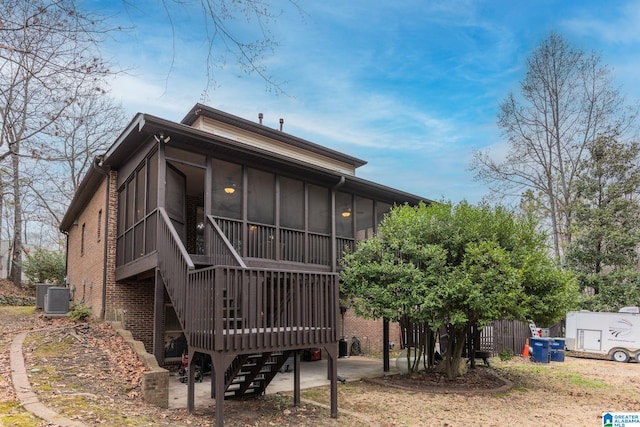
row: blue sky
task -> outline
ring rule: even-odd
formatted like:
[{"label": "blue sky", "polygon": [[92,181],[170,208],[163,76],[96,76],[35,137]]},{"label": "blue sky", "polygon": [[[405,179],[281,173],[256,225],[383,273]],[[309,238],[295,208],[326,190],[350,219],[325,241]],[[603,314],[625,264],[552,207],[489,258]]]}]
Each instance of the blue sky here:
[{"label": "blue sky", "polygon": [[[427,0],[379,1],[300,1],[302,14],[284,0],[270,1],[284,11],[272,25],[273,37],[281,44],[264,59],[269,73],[287,93],[278,95],[266,90],[260,77],[243,74],[231,57],[214,74],[216,84],[206,100],[201,97],[206,84],[207,41],[198,2],[192,7],[172,11],[175,39],[160,0],[140,0],[125,8],[122,1],[84,0],[84,6],[114,15],[113,20],[130,29],[105,46],[104,55],[128,72],[112,81],[112,94],[131,115],[142,111],[178,122],[197,101],[256,122],[259,111],[265,115],[264,124],[276,128],[280,118],[285,118],[284,131],[367,161],[357,172],[357,176],[432,199],[476,202],[489,193],[484,183],[475,181],[469,167],[473,151],[489,148],[497,155],[506,149],[496,122],[499,102],[517,88],[525,72],[525,58],[552,30],[564,36],[573,46],[602,54],[603,63],[611,66],[614,83],[632,104],[640,100],[640,1],[607,2],[586,0],[484,1]],[[238,35],[252,35],[256,27],[240,19],[231,24]]]}]

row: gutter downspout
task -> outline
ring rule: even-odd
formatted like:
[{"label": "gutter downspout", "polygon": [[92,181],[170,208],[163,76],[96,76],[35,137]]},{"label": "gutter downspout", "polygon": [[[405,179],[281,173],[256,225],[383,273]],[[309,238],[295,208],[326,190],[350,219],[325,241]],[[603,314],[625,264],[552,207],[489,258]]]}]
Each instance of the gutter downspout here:
[{"label": "gutter downspout", "polygon": [[104,320],[106,311],[106,299],[107,291],[106,287],[107,283],[107,271],[108,249],[108,241],[109,231],[108,227],[109,221],[110,182],[109,172],[103,166],[103,162],[104,156],[97,156],[92,164],[92,168],[104,176],[106,180],[105,201],[104,228],[103,226],[104,234],[104,255],[103,262],[102,295],[102,306],[99,319]]},{"label": "gutter downspout", "polygon": [[[62,234],[66,235],[65,236],[65,272],[66,272],[64,285],[70,288],[70,282],[68,273],[69,255],[69,235],[68,231],[64,230],[61,230]],[[73,297],[73,292],[72,295]]]},{"label": "gutter downspout", "polygon": [[345,175],[341,175],[340,179],[331,189],[331,249],[331,272],[337,272],[336,251],[337,246],[336,237],[336,228],[335,205],[335,194],[336,190],[344,185],[346,181]]}]

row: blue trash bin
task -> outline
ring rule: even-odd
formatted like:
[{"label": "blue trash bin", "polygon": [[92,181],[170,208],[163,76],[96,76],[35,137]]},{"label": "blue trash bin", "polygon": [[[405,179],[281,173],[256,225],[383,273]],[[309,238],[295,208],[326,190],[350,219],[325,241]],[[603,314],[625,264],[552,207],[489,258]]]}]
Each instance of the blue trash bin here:
[{"label": "blue trash bin", "polygon": [[550,360],[554,362],[564,362],[565,358],[565,338],[550,338],[551,343],[550,344]]},{"label": "blue trash bin", "polygon": [[550,349],[551,341],[546,338],[541,338],[531,337],[530,341],[532,349],[532,353],[531,356],[535,362],[540,363],[549,363],[550,359]]}]

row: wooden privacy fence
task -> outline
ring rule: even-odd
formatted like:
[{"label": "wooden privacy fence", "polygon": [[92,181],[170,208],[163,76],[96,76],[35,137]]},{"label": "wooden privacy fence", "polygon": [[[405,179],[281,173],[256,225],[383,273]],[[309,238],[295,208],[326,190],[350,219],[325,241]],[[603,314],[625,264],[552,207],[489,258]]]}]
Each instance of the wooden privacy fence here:
[{"label": "wooden privacy fence", "polygon": [[527,338],[531,337],[531,331],[528,323],[522,321],[510,320],[499,320],[491,322],[482,329],[480,339],[480,348],[484,351],[489,351],[495,356],[501,352],[509,349],[515,354],[521,354]]},{"label": "wooden privacy fence", "polygon": [[[505,350],[510,349],[515,354],[521,354],[527,339],[531,337],[531,329],[528,322],[514,320],[500,320],[491,322],[481,331],[480,344],[480,349],[484,351],[490,351],[495,356]],[[563,326],[563,321],[545,329],[545,333],[550,337],[564,337]]]},{"label": "wooden privacy fence", "polygon": [[[528,322],[513,320],[499,320],[490,322],[480,332],[480,339],[479,346],[476,350],[485,352],[489,352],[496,356],[503,351],[510,350],[517,355],[522,353],[527,338],[531,338],[531,329]],[[401,344],[402,348],[420,346],[421,333],[425,331],[426,326],[422,324],[417,324],[408,322],[402,326],[402,340]],[[545,330],[550,337],[560,337],[564,336],[563,329],[563,324],[559,323],[550,327]],[[443,329],[438,338],[440,342],[441,350],[447,338],[446,333]]]}]

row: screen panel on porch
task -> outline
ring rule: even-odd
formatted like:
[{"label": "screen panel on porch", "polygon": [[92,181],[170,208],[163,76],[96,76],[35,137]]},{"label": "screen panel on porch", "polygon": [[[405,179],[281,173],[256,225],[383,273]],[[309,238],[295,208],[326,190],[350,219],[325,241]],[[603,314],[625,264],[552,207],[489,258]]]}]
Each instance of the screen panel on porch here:
[{"label": "screen panel on porch", "polygon": [[251,168],[248,168],[247,175],[247,204],[248,233],[247,252],[247,256],[258,258],[275,259],[276,255],[276,244],[275,235],[276,231],[274,217],[275,219],[275,175],[270,173]]},{"label": "screen panel on porch", "polygon": [[280,229],[281,259],[286,261],[301,262],[305,262],[305,234],[304,230],[305,206],[304,182],[298,180],[284,177],[280,177],[279,181],[280,197]]}]

